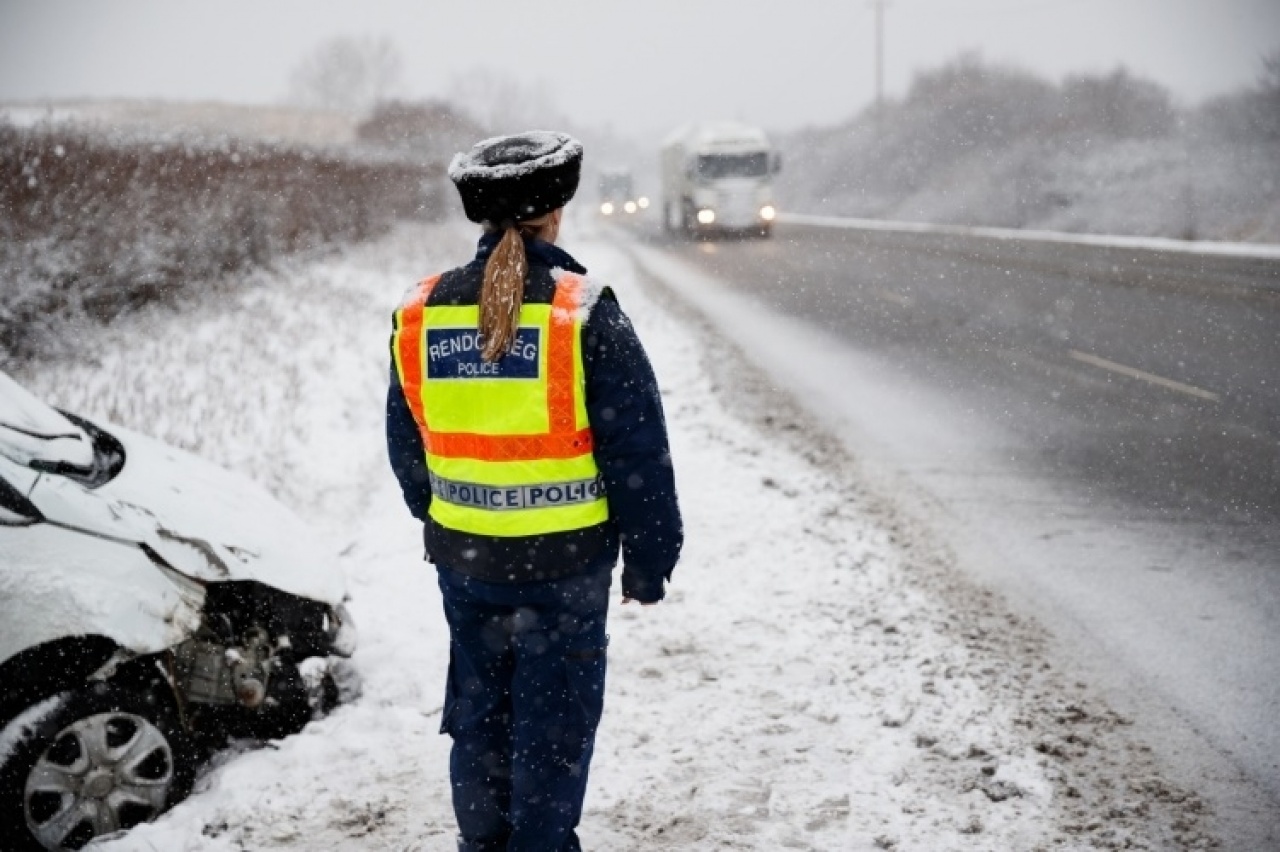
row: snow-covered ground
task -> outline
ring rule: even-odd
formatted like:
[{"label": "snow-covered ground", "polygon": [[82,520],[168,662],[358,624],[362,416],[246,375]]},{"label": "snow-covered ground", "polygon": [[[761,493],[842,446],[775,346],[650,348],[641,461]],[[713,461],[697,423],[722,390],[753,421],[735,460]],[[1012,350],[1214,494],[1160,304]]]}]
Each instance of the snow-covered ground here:
[{"label": "snow-covered ground", "polygon": [[[581,833],[590,850],[975,850],[1212,848],[1196,797],[1166,781],[1158,761],[1120,718],[1048,659],[1040,630],[950,570],[945,552],[864,486],[847,452],[746,361],[671,286],[638,272],[626,252],[582,222],[571,225],[566,246],[615,289],[651,354],[664,392],[688,543],[666,602],[655,608],[614,607],[608,693]],[[431,567],[422,562],[419,529],[405,510],[383,455],[381,427],[390,311],[413,280],[469,258],[473,233],[456,226],[415,226],[326,262],[284,267],[239,292],[213,291],[180,314],[151,309],[106,329],[85,330],[84,362],[48,365],[22,379],[33,391],[67,408],[128,425],[203,454],[259,480],[310,520],[342,556],[361,633],[362,695],[295,736],[259,747],[237,746],[219,756],[190,799],[156,822],[94,847],[109,852],[264,850],[452,850],[454,845],[447,773],[448,739],[438,735],[448,640]]]}]

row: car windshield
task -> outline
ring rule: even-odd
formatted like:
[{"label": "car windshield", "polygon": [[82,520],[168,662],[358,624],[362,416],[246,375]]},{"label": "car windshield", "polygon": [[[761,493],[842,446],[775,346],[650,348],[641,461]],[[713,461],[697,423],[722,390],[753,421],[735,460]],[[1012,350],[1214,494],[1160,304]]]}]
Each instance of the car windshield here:
[{"label": "car windshield", "polygon": [[628,198],[632,191],[632,181],[629,174],[603,174],[599,180],[599,191],[602,198]]},{"label": "car windshield", "polygon": [[699,156],[697,162],[697,175],[703,179],[717,179],[737,177],[761,177],[768,174],[768,154],[763,152],[740,154],[711,154]]}]

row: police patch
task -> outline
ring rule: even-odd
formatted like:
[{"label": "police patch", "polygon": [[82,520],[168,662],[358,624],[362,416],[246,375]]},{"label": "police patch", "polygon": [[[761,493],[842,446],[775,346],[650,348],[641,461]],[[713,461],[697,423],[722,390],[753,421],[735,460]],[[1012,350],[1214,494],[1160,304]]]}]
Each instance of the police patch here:
[{"label": "police patch", "polygon": [[427,332],[427,378],[432,379],[537,379],[539,375],[539,356],[541,329],[536,327],[522,327],[517,329],[514,342],[507,354],[494,362],[486,362],[480,357],[483,348],[480,332],[473,328],[429,328]]}]

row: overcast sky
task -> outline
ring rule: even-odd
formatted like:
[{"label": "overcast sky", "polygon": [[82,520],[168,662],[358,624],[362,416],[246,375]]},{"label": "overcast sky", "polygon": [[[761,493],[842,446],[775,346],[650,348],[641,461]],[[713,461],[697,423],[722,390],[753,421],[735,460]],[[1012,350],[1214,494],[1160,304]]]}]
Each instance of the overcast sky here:
[{"label": "overcast sky", "polygon": [[[0,0],[0,101],[113,97],[270,103],[286,99],[292,69],[320,42],[336,35],[389,36],[401,47],[405,71],[400,96],[448,95],[459,76],[483,67],[541,86],[557,108],[574,119],[641,136],[656,134],[684,120],[719,116],[745,119],[777,130],[844,120],[874,99],[874,17],[870,0],[542,0],[538,2],[397,0]],[[1280,49],[1280,0],[891,0],[886,15],[886,85],[889,96],[904,94],[914,71],[938,65],[965,50],[978,50],[988,60],[1015,63],[1055,79],[1072,72],[1105,72],[1120,65],[1164,84],[1187,103],[1253,83],[1266,53]]]}]

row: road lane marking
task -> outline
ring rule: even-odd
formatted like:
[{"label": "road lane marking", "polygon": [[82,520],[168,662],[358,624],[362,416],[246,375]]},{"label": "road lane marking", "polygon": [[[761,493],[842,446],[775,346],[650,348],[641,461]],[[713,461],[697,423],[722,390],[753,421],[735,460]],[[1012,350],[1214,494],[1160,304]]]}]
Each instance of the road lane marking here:
[{"label": "road lane marking", "polygon": [[1187,384],[1163,377],[1077,350],[1069,350],[1070,356],[1079,361],[1129,377],[1141,380],[1196,397],[1215,402],[1220,401],[1220,396],[1215,393]]}]

